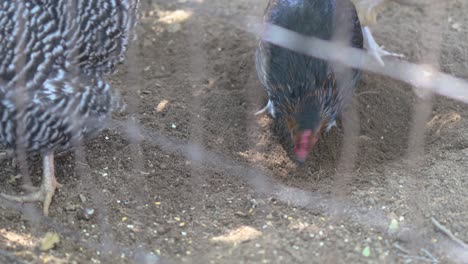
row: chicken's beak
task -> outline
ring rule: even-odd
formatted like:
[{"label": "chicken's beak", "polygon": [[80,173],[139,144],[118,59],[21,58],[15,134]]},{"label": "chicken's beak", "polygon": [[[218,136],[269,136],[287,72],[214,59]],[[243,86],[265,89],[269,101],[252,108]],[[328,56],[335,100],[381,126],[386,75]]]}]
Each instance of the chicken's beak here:
[{"label": "chicken's beak", "polygon": [[294,143],[294,153],[296,157],[296,159],[300,162],[305,162],[306,159],[309,153],[313,148],[317,142],[318,140],[318,134],[312,133],[314,132],[310,129],[306,129],[308,130],[300,131],[298,134],[295,138]]}]

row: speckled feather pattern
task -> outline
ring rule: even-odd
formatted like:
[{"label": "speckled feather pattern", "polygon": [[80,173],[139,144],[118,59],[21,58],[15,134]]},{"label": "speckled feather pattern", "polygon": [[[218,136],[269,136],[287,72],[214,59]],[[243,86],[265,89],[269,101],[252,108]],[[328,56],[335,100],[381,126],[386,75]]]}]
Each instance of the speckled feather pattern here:
[{"label": "speckled feather pattern", "polygon": [[20,148],[27,152],[44,153],[67,148],[101,129],[111,112],[118,104],[113,91],[104,78],[104,74],[112,73],[118,63],[122,62],[136,20],[138,0],[88,0],[82,1],[54,0],[30,0],[14,1],[1,1],[0,6],[0,87],[0,144],[6,146],[7,150],[14,152]]},{"label": "speckled feather pattern", "polygon": [[[334,124],[336,119],[350,101],[356,84],[360,77],[359,71],[349,69],[350,76],[346,80],[341,76],[337,76],[337,69],[329,62],[294,52],[260,40],[256,53],[256,67],[259,78],[264,87],[273,106],[277,119],[293,119],[296,113],[309,105],[315,105],[321,120],[324,120],[326,127]],[[306,36],[312,36],[326,40],[331,40],[340,29],[337,25],[344,25],[350,34],[347,41],[352,47],[363,48],[363,38],[360,24],[353,4],[348,0],[271,0],[265,12],[265,21],[294,31]]]}]

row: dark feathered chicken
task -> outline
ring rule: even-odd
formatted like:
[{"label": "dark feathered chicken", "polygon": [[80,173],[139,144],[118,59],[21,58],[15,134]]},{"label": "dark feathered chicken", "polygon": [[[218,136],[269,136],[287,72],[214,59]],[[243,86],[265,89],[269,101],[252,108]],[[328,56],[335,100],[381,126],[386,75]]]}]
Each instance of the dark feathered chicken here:
[{"label": "dark feathered chicken", "polygon": [[21,1],[1,1],[0,8],[0,141],[13,156],[19,153],[31,154],[38,153],[42,155],[44,170],[41,188],[29,195],[19,197],[2,194],[7,199],[23,202],[32,201],[44,201],[43,210],[46,216],[53,195],[58,184],[54,175],[54,151],[68,149],[86,137],[102,129],[112,110],[118,105],[118,101],[107,82],[103,78],[103,74],[112,72],[117,64],[123,60],[132,28],[135,23],[138,0],[23,0]]},{"label": "dark feathered chicken", "polygon": [[[360,73],[357,70],[338,68],[330,62],[304,55],[260,40],[256,53],[256,65],[258,75],[268,94],[269,100],[267,106],[256,114],[268,111],[288,131],[292,139],[296,158],[300,161],[304,161],[310,151],[315,145],[322,130],[328,130],[336,124],[336,119],[351,99],[355,86],[360,77]],[[271,0],[266,10],[265,21],[299,33],[306,36],[311,36],[326,40],[344,40],[346,44],[363,49],[363,37],[359,20],[354,5],[348,0]]]}]

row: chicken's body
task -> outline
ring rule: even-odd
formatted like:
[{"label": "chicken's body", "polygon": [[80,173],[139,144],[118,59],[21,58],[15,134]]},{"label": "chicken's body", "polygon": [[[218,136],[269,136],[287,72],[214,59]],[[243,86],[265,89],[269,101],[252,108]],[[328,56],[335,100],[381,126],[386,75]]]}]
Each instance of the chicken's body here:
[{"label": "chicken's body", "polygon": [[44,170],[43,181],[39,191],[22,197],[2,196],[15,201],[35,201],[40,200],[44,202],[44,214],[48,215],[48,208],[56,186],[53,167],[54,151],[68,149],[103,128],[112,111],[117,107],[118,101],[103,75],[114,71],[116,64],[122,61],[129,41],[131,28],[134,27],[138,0],[93,0],[77,1],[55,0],[26,0],[24,1],[3,1],[0,5],[0,56],[0,141],[14,157],[21,153],[27,155],[38,153],[43,157]]},{"label": "chicken's body", "polygon": [[[261,40],[256,52],[256,65],[259,78],[266,90],[269,98],[267,106],[261,111],[267,111],[281,124],[285,127],[291,136],[294,144],[294,151],[298,160],[304,161],[308,153],[313,147],[323,129],[327,130],[334,126],[336,119],[350,101],[355,87],[360,77],[360,72],[352,69],[341,70],[339,74],[330,62],[308,56],[265,42]],[[363,38],[359,21],[354,7],[349,0],[272,0],[268,5],[265,16],[265,22],[286,28],[304,35],[329,40],[340,38],[339,33],[346,35],[345,43],[356,48],[363,48]]]}]

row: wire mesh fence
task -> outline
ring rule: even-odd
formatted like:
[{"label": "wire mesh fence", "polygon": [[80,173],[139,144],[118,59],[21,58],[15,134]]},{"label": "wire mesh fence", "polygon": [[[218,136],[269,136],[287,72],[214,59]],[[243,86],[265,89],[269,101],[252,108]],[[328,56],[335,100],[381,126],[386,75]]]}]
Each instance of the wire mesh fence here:
[{"label": "wire mesh fence", "polygon": [[[275,25],[263,23],[261,17],[267,1],[201,1],[142,1],[138,37],[132,42],[116,77],[106,76],[125,101],[126,110],[113,116],[106,129],[98,137],[75,144],[72,150],[55,158],[56,176],[65,185],[55,196],[50,216],[44,217],[34,204],[1,200],[0,253],[3,261],[22,263],[45,261],[66,262],[107,262],[153,263],[192,262],[196,263],[255,262],[259,263],[358,262],[448,262],[463,263],[468,261],[466,222],[466,148],[464,133],[468,87],[463,74],[451,75],[446,69],[464,70],[444,62],[452,50],[465,55],[468,50],[463,34],[467,20],[457,14],[468,9],[468,4],[456,0],[443,3],[416,1],[416,6],[390,1],[381,19],[385,22],[411,14],[405,21],[418,20],[409,26],[398,24],[404,31],[418,30],[408,59],[385,59],[382,66],[369,52],[338,43],[305,36]],[[289,153],[287,140],[272,132],[275,120],[267,115],[255,116],[255,112],[264,106],[266,96],[255,72],[254,52],[259,38],[272,44],[307,55],[366,72],[337,129],[325,135],[305,164],[298,165]],[[9,193],[17,192],[16,183],[38,182],[29,178],[31,161],[24,149],[18,146],[16,159],[22,176],[12,177],[16,170],[5,162],[1,191]],[[57,232],[61,241],[53,251],[37,250],[46,231]],[[386,115],[371,115],[366,112],[390,112],[401,106],[409,111],[397,109],[406,116],[388,116],[388,120],[372,120]],[[14,105],[20,110],[32,93],[16,93],[20,102]],[[459,37],[457,45],[443,46],[454,35]],[[16,59],[18,69],[25,68],[24,55]],[[452,64],[462,65],[467,58],[461,55]],[[25,126],[18,125],[17,135],[27,134]],[[413,55],[419,47],[426,53],[419,56]],[[375,95],[376,99],[361,99],[366,95]],[[102,35],[97,38],[105,43],[108,36]],[[383,85],[376,90],[360,88]],[[398,37],[386,39],[398,44]],[[27,86],[21,80],[15,86]],[[69,8],[74,15],[81,11]],[[394,127],[403,120],[410,122]],[[428,30],[435,36],[426,37]],[[388,31],[393,26],[381,26]],[[407,13],[395,16],[399,11]]]}]

